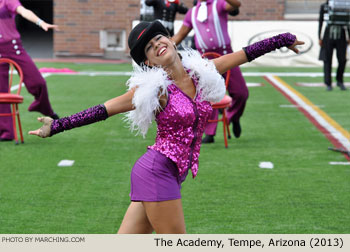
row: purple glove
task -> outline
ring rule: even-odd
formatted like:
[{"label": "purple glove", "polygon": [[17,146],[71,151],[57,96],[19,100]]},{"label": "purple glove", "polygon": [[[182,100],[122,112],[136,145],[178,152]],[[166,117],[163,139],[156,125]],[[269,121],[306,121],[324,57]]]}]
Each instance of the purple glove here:
[{"label": "purple glove", "polygon": [[276,36],[259,41],[253,44],[243,48],[246,54],[247,58],[249,62],[267,53],[285,46],[287,47],[292,46],[296,39],[296,36],[290,33],[284,33]]},{"label": "purple glove", "polygon": [[86,125],[103,120],[104,120],[108,118],[108,114],[106,109],[105,106],[100,104],[100,105],[95,106],[75,114],[68,117],[61,118],[56,120],[53,120],[50,129],[50,136],[70,129]]}]

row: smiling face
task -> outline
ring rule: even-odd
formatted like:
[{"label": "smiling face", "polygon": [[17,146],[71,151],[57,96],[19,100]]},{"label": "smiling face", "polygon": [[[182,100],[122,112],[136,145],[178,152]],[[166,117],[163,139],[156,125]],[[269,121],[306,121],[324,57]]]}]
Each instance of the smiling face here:
[{"label": "smiling face", "polygon": [[151,66],[163,66],[163,67],[167,66],[171,64],[175,61],[176,57],[178,57],[177,52],[173,43],[169,38],[163,35],[159,34],[152,38],[146,45],[144,51],[147,59],[145,60],[145,64]]}]

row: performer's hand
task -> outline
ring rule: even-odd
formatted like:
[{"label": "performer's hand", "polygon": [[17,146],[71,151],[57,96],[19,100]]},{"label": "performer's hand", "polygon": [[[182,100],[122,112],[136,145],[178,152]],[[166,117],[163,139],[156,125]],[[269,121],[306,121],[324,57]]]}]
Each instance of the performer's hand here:
[{"label": "performer's hand", "polygon": [[53,119],[49,117],[39,117],[38,120],[39,121],[43,123],[43,126],[39,129],[33,131],[29,131],[28,134],[33,135],[39,136],[40,137],[45,138],[50,136],[51,126]]},{"label": "performer's hand", "polygon": [[319,39],[319,44],[322,48],[323,43],[323,40],[321,39]]},{"label": "performer's hand", "polygon": [[292,45],[288,47],[288,48],[298,54],[299,52],[299,51],[296,47],[296,46],[305,44],[306,43],[302,41],[298,41],[298,39],[296,39]]},{"label": "performer's hand", "polygon": [[59,29],[58,25],[49,24],[43,21],[40,25],[40,26],[43,30],[48,31],[50,29],[56,30],[59,31]]}]

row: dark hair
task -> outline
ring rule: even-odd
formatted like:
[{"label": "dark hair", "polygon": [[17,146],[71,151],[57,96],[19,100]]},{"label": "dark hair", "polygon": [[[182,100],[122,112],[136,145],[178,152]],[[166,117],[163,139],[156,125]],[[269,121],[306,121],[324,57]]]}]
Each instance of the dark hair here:
[{"label": "dark hair", "polygon": [[166,28],[158,21],[150,22],[143,21],[136,25],[133,29],[129,34],[128,43],[130,50],[130,54],[134,61],[139,65],[146,60],[144,49],[148,42],[156,35],[161,34],[168,37],[170,36]]}]

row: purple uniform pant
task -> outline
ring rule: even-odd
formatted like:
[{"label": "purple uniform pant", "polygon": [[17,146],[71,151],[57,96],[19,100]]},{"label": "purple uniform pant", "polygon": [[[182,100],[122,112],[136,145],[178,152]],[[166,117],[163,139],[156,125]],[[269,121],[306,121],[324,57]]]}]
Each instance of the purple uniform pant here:
[{"label": "purple uniform pant", "polygon": [[131,172],[131,190],[130,195],[131,201],[152,201],[150,202],[173,200],[181,198],[181,192],[180,194],[181,184],[185,179],[187,175],[187,171],[184,175],[180,176],[176,164],[164,155],[157,151],[150,149],[148,149],[146,153],[137,160]]},{"label": "purple uniform pant", "polygon": [[[240,68],[238,66],[232,69],[231,68],[230,78],[228,86],[228,92],[232,99],[232,104],[227,110],[226,114],[229,122],[233,121],[237,122],[243,114],[245,107],[249,94],[247,86],[245,81],[242,75]],[[205,130],[205,135],[215,135],[217,126],[217,122],[213,123],[207,123]],[[227,54],[233,52],[231,47],[226,48],[224,54],[224,49],[220,48],[215,50],[208,50],[208,52],[216,52],[222,55]],[[216,109],[214,109],[211,116],[210,116],[209,120],[218,120],[219,111]],[[224,74],[223,77],[226,78],[226,74]]]},{"label": "purple uniform pant", "polygon": [[[20,40],[16,39],[11,41],[0,44],[0,58],[8,58],[14,60],[22,69],[24,77],[24,83],[29,93],[33,95],[35,99],[28,109],[30,111],[37,111],[44,115],[49,116],[54,114],[49,101],[48,92],[46,82],[30,57],[24,49]],[[7,139],[13,139],[14,137],[13,133],[12,118],[10,117],[0,117],[0,138]],[[4,64],[0,64],[0,92],[8,92],[8,65]],[[10,113],[10,105],[0,104],[0,113]]]}]

